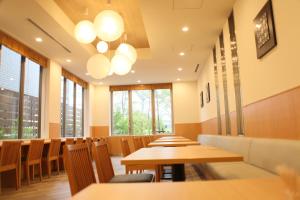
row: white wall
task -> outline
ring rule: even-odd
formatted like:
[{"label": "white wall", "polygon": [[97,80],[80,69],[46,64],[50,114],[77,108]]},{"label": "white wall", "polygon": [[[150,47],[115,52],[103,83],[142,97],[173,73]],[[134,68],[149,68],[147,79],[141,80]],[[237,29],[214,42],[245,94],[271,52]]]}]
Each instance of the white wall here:
[{"label": "white wall", "polygon": [[191,82],[179,82],[173,83],[173,106],[174,124],[183,123],[195,123],[199,122],[199,112],[200,102],[199,98],[200,94],[198,92],[197,87],[197,83],[198,82],[195,81]]},{"label": "white wall", "polygon": [[[300,0],[272,0],[274,16],[278,45],[270,52],[261,59],[257,59],[256,52],[253,20],[259,11],[267,1],[265,0],[237,0],[234,6],[234,11],[240,70],[242,101],[244,106],[298,86],[300,85],[300,80],[299,76],[300,72],[299,61],[298,61],[300,41],[299,39],[300,31],[299,21],[300,17],[299,11],[300,5]],[[200,121],[204,121],[216,117],[216,107],[212,55],[210,55],[204,67],[201,72],[198,82],[198,91],[204,89],[204,85],[207,81],[211,83],[212,100],[210,105],[206,105],[200,111]],[[229,111],[235,111],[235,99],[233,83],[233,77],[231,55],[228,25],[226,21],[223,29],[224,37],[228,87],[229,107]],[[219,41],[216,37],[216,47],[219,77],[221,114],[224,114],[224,102],[220,54]]]}]

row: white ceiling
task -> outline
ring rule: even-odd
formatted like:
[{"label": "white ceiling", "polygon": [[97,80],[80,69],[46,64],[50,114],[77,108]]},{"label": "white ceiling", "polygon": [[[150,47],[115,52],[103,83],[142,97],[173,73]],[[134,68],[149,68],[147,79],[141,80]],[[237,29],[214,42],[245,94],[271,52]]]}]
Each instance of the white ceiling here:
[{"label": "white ceiling", "polygon": [[[140,0],[140,6],[150,46],[150,51],[146,49],[138,49],[139,58],[133,67],[136,73],[123,76],[114,75],[101,80],[97,80],[85,75],[86,71],[86,63],[89,57],[97,52],[93,45],[84,45],[80,44],[74,39],[73,34],[74,24],[52,0],[0,0],[0,28],[17,39],[49,58],[54,60],[71,72],[91,83],[97,83],[101,82],[110,85],[135,84],[137,80],[141,80],[141,83],[152,83],[175,82],[178,77],[183,81],[187,81],[196,80],[199,74],[194,72],[196,65],[203,66],[231,10],[235,0],[150,0]],[[29,17],[38,24],[67,48],[71,50],[71,54],[66,51],[51,39],[27,21]],[[181,27],[185,25],[191,29],[185,33],[181,31]],[[43,37],[43,43],[35,43],[35,37]],[[183,50],[186,54],[183,58],[177,54]],[[177,71],[178,67],[184,68],[182,72]],[[65,59],[71,59],[72,63],[67,63]]]}]

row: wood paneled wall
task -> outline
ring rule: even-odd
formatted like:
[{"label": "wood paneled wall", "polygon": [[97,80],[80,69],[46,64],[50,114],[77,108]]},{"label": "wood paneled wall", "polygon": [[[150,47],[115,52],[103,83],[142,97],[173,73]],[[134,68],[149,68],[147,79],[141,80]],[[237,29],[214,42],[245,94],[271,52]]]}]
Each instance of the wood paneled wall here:
[{"label": "wood paneled wall", "polygon": [[[245,133],[247,137],[272,138],[294,139],[299,140],[300,138],[300,87],[295,88],[270,97],[266,98],[243,107]],[[206,134],[216,134],[217,124],[217,119],[216,118],[202,122],[201,123],[201,133]],[[230,113],[232,129],[232,135],[237,135],[236,129],[236,125],[235,112]],[[226,133],[225,132],[224,127],[224,116],[222,116],[222,134]]]},{"label": "wood paneled wall", "polygon": [[175,124],[175,135],[183,136],[192,140],[196,140],[198,135],[199,134],[201,130],[200,123],[182,123],[178,124]]}]

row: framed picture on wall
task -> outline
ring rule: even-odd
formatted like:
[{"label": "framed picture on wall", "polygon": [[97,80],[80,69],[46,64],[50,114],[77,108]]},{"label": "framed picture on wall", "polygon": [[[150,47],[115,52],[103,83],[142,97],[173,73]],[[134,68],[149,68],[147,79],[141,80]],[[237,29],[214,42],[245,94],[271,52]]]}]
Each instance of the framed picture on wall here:
[{"label": "framed picture on wall", "polygon": [[206,103],[209,103],[210,101],[210,86],[209,81],[206,86]]},{"label": "framed picture on wall", "polygon": [[268,0],[267,2],[259,12],[255,18],[254,20],[255,32],[255,37],[257,54],[257,58],[260,59],[277,45],[277,44],[274,21],[272,5],[272,1]]},{"label": "framed picture on wall", "polygon": [[204,106],[204,100],[203,91],[201,91],[200,96],[200,103],[202,109]]}]

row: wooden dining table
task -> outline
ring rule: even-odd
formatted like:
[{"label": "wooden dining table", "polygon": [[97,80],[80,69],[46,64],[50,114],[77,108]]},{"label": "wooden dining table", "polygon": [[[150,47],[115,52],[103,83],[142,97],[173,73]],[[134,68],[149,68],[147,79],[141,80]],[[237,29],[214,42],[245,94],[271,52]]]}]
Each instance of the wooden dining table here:
[{"label": "wooden dining table", "polygon": [[129,168],[135,165],[151,165],[156,166],[156,181],[159,182],[160,180],[160,173],[161,165],[172,165],[172,177],[173,181],[185,181],[184,163],[197,163],[220,162],[226,162],[243,161],[243,156],[213,147],[197,145],[192,146],[176,147],[162,147],[142,148],[135,152],[121,159],[121,164]]},{"label": "wooden dining table", "polygon": [[149,142],[148,147],[155,147],[159,146],[168,147],[177,147],[182,146],[195,145],[199,145],[200,143],[196,141],[155,141],[150,143]]},{"label": "wooden dining table", "polygon": [[224,200],[286,200],[287,199],[286,187],[282,180],[276,177],[277,178],[259,179],[246,179],[232,180],[210,181],[202,181],[180,182],[172,183],[168,182],[158,183],[141,183],[119,184],[92,184],[71,198],[74,200],[83,200],[81,199],[98,200],[101,196],[101,199],[110,200],[122,199],[123,200],[163,200],[167,199],[178,200],[198,200],[202,199],[207,200],[215,199]]}]

